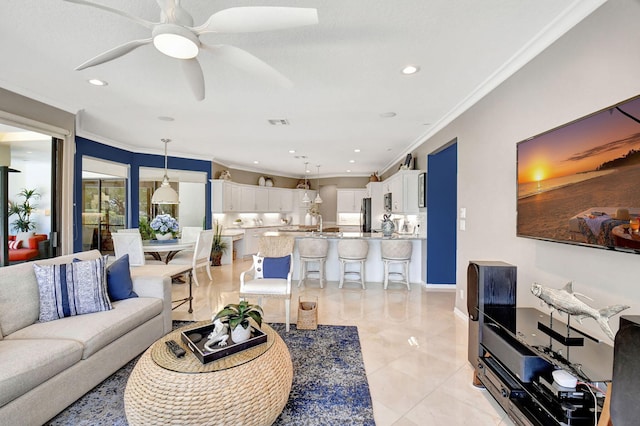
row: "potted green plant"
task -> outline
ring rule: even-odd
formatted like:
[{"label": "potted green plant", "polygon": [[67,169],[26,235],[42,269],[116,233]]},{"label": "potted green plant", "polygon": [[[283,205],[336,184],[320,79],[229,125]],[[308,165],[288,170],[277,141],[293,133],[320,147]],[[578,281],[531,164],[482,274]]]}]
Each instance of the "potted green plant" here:
[{"label": "potted green plant", "polygon": [[32,204],[32,200],[37,198],[41,195],[34,189],[22,189],[17,195],[25,198],[22,203],[10,203],[9,210],[9,216],[16,214],[19,218],[12,223],[13,229],[19,232],[28,232],[35,229],[36,225],[30,218],[31,215],[37,206]]},{"label": "potted green plant", "polygon": [[211,256],[211,261],[213,266],[221,266],[221,258],[228,248],[227,242],[222,239],[222,228],[216,220],[214,228],[214,236],[212,245]]},{"label": "potted green plant", "polygon": [[214,317],[213,321],[220,320],[228,325],[231,331],[231,338],[236,343],[248,340],[251,334],[250,319],[253,319],[260,327],[262,323],[262,308],[258,305],[249,304],[248,302],[243,300],[236,304],[228,304]]}]

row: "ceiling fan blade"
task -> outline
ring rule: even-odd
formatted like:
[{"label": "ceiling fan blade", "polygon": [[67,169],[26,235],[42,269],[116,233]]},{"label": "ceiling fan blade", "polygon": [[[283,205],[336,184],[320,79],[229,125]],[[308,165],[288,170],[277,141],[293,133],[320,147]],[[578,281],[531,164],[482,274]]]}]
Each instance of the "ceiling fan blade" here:
[{"label": "ceiling fan blade", "polygon": [[89,6],[107,11],[118,15],[126,18],[147,28],[152,29],[155,23],[151,22],[127,13],[123,11],[106,6],[88,1],[84,0],[64,0],[64,1],[77,4]]},{"label": "ceiling fan blade", "polygon": [[185,26],[193,27],[193,19],[191,15],[184,9],[180,5],[180,0],[156,0],[156,1],[162,12],[162,22],[175,23]]},{"label": "ceiling fan blade", "polygon": [[193,29],[196,33],[200,34],[210,32],[229,33],[255,32],[284,29],[308,25],[313,25],[318,23],[317,9],[311,8],[279,7],[235,7],[222,10],[214,14],[208,19],[206,23]]},{"label": "ceiling fan blade", "polygon": [[205,97],[205,87],[204,78],[201,66],[196,58],[186,59],[180,60],[182,68],[188,83],[197,101],[202,101]]},{"label": "ceiling fan blade", "polygon": [[257,77],[273,81],[286,88],[290,88],[294,85],[290,80],[278,71],[260,59],[245,50],[229,45],[207,46],[202,47],[209,51],[218,59],[224,61],[240,70],[247,72]]},{"label": "ceiling fan blade", "polygon": [[76,70],[81,70],[107,62],[120,57],[128,53],[141,46],[148,44],[152,42],[151,38],[147,39],[130,41],[124,44],[111,49],[91,59],[76,67]]}]

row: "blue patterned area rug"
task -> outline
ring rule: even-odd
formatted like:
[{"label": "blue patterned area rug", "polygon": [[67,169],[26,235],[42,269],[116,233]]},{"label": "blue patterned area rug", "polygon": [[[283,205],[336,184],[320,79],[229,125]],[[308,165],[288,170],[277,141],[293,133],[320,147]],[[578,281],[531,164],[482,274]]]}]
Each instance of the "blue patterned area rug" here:
[{"label": "blue patterned area rug", "polygon": [[[289,399],[280,417],[276,420],[275,425],[375,425],[368,383],[362,357],[357,327],[353,326],[338,326],[318,325],[318,330],[297,330],[293,323],[289,333],[284,332],[284,324],[271,324],[287,344],[292,358],[294,374],[292,387]],[[48,425],[87,426],[126,426],[123,396],[127,380],[138,358],[130,362],[49,422]],[[174,321],[174,329],[189,324],[188,322]]]}]

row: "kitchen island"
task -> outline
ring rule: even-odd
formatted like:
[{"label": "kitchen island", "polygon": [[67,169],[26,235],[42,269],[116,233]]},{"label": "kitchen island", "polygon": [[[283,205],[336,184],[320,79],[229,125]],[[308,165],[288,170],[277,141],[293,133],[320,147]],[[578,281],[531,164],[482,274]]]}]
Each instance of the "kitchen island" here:
[{"label": "kitchen island", "polygon": [[[383,263],[381,259],[381,241],[388,239],[404,239],[411,241],[413,249],[411,261],[409,267],[409,278],[411,283],[424,283],[426,275],[425,245],[425,238],[413,235],[400,235],[396,234],[392,237],[383,237],[382,233],[342,232],[310,232],[288,231],[266,231],[261,235],[268,236],[290,236],[296,238],[296,243],[294,247],[294,260],[293,285],[297,285],[300,271],[300,263],[297,242],[303,238],[326,238],[329,242],[329,246],[326,263],[326,281],[340,281],[340,271],[337,248],[339,241],[343,239],[363,239],[369,242],[369,250],[365,266],[365,278],[368,283],[378,283],[382,284],[384,276]],[[345,287],[353,287],[351,283],[347,281]],[[395,288],[395,284],[390,284],[391,288]]]}]

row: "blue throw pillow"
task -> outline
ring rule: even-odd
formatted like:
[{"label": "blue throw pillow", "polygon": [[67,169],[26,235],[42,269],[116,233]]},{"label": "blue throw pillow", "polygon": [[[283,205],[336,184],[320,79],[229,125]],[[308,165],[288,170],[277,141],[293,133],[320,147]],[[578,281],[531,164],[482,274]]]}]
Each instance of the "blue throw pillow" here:
[{"label": "blue throw pillow", "polygon": [[116,301],[130,298],[139,297],[133,290],[133,285],[130,272],[129,255],[127,254],[119,258],[107,268],[107,285],[109,297],[112,301]]},{"label": "blue throw pillow", "polygon": [[287,256],[275,258],[271,257],[265,257],[263,263],[263,278],[277,278],[286,279],[290,270],[290,262],[291,258],[288,254]]}]

